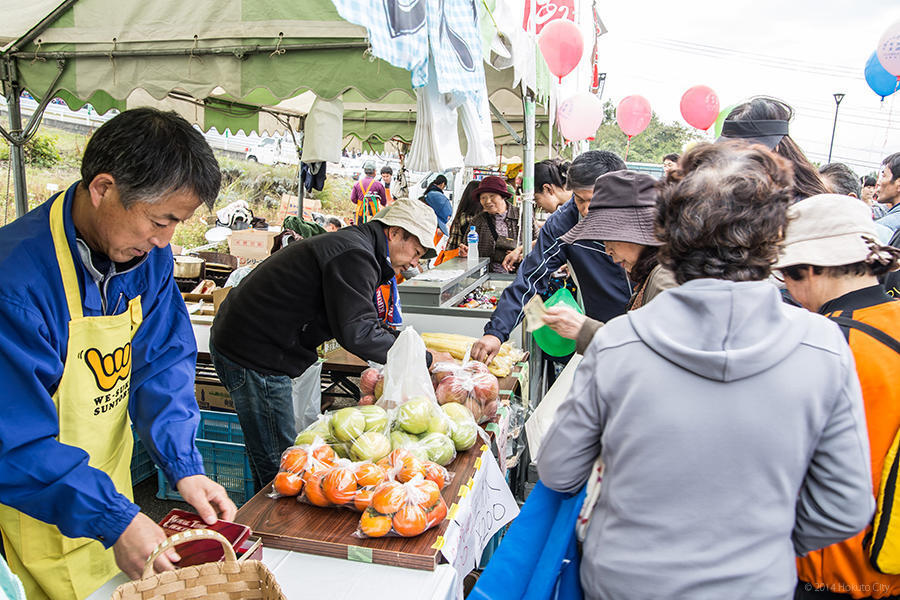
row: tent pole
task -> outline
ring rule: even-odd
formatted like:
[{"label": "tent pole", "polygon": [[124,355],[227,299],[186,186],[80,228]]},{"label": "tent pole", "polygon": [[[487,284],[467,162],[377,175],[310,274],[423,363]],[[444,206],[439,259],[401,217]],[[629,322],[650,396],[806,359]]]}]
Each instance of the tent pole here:
[{"label": "tent pole", "polygon": [[[523,256],[527,255],[532,246],[533,209],[534,203],[534,174],[535,140],[536,129],[535,122],[535,100],[533,92],[527,90],[523,98],[524,112],[524,121],[523,176],[522,187],[523,191],[522,206]],[[538,386],[541,380],[540,371],[540,361],[538,349],[532,342],[531,335],[522,326],[522,348],[529,351],[528,403],[533,407],[540,401],[539,390]]]},{"label": "tent pole", "polygon": [[10,135],[16,140],[10,143],[10,159],[14,182],[16,213],[17,218],[22,216],[28,211],[24,154],[23,150],[25,141],[22,137],[22,125],[20,107],[20,98],[21,88],[13,82],[7,86],[7,98],[10,126]]},{"label": "tent pole", "polygon": [[534,97],[529,90],[523,99],[524,105],[525,129],[523,155],[523,180],[522,184],[523,194],[522,206],[523,248],[523,256],[531,250],[534,194],[534,165],[535,143],[535,104]]},{"label": "tent pole", "polygon": [[55,89],[65,69],[65,61],[57,61],[57,74],[40,103],[32,115],[24,131],[22,126],[20,96],[23,90],[17,81],[17,74],[15,62],[11,60],[5,60],[0,66],[0,81],[7,99],[10,127],[9,133],[0,126],[0,135],[8,140],[10,147],[10,163],[13,174],[15,188],[16,218],[21,217],[28,211],[24,151],[24,145],[35,133],[41,121],[44,111],[53,97],[52,93]]}]

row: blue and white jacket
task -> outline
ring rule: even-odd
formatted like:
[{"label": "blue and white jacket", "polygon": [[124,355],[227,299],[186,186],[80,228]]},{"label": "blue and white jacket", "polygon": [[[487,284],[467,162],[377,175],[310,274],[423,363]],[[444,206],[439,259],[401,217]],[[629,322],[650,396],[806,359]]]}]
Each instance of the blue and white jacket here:
[{"label": "blue and white jacket", "polygon": [[[49,225],[50,200],[0,229],[0,395],[3,399],[3,413],[0,419],[0,502],[38,519],[56,525],[65,536],[94,538],[111,547],[140,509],[117,490],[105,473],[88,465],[89,455],[82,449],[60,443],[57,412],[52,397],[62,377],[67,350],[69,313]],[[132,342],[131,394],[127,411],[151,457],[173,484],[184,477],[204,473],[202,459],[193,443],[200,418],[193,387],[197,349],[186,308],[173,279],[173,261],[171,248],[153,248],[137,266],[109,277],[104,284],[104,297],[82,260],[71,215],[76,183],[65,192],[64,227],[79,279],[84,316],[102,316],[124,312],[130,299],[141,295],[143,321]]]}]

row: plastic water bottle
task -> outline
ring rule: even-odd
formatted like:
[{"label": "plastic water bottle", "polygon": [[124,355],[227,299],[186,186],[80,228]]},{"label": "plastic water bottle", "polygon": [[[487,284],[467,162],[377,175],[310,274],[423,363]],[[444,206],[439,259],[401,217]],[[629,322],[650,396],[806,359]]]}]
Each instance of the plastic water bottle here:
[{"label": "plastic water bottle", "polygon": [[467,268],[470,269],[476,267],[479,262],[478,245],[479,238],[475,228],[475,226],[470,226],[470,229],[467,235],[467,244],[468,248],[467,261]]}]

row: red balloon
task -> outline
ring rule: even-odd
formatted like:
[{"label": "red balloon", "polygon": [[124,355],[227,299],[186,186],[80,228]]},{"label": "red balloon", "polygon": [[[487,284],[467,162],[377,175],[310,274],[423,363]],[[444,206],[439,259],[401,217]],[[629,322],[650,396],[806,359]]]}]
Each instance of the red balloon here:
[{"label": "red balloon", "polygon": [[621,130],[630,137],[638,134],[645,130],[651,119],[651,108],[649,102],[643,97],[639,95],[631,95],[622,99],[616,109],[616,120]]},{"label": "red balloon", "polygon": [[719,99],[712,89],[703,85],[697,85],[687,90],[682,97],[680,104],[681,113],[687,123],[698,129],[707,130],[717,119],[720,109]]},{"label": "red balloon", "polygon": [[550,71],[560,79],[575,69],[582,57],[584,49],[583,37],[575,22],[563,19],[557,19],[546,24],[538,37],[538,43],[542,54],[548,65]]}]

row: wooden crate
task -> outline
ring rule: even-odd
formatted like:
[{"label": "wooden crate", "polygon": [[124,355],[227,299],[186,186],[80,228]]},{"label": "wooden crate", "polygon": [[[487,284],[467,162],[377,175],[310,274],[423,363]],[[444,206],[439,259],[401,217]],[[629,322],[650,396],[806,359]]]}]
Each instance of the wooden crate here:
[{"label": "wooden crate", "polygon": [[[247,525],[263,539],[264,546],[338,558],[425,570],[434,570],[439,558],[439,550],[433,547],[438,537],[446,530],[448,520],[418,536],[411,538],[389,537],[369,539],[360,539],[351,535],[356,529],[361,514],[346,509],[314,507],[291,498],[270,499],[266,494],[271,492],[270,484],[238,510],[235,522]],[[459,488],[475,474],[475,461],[482,453],[480,443],[460,455],[447,468],[454,474],[450,485],[441,492],[449,508],[458,501]]]}]

